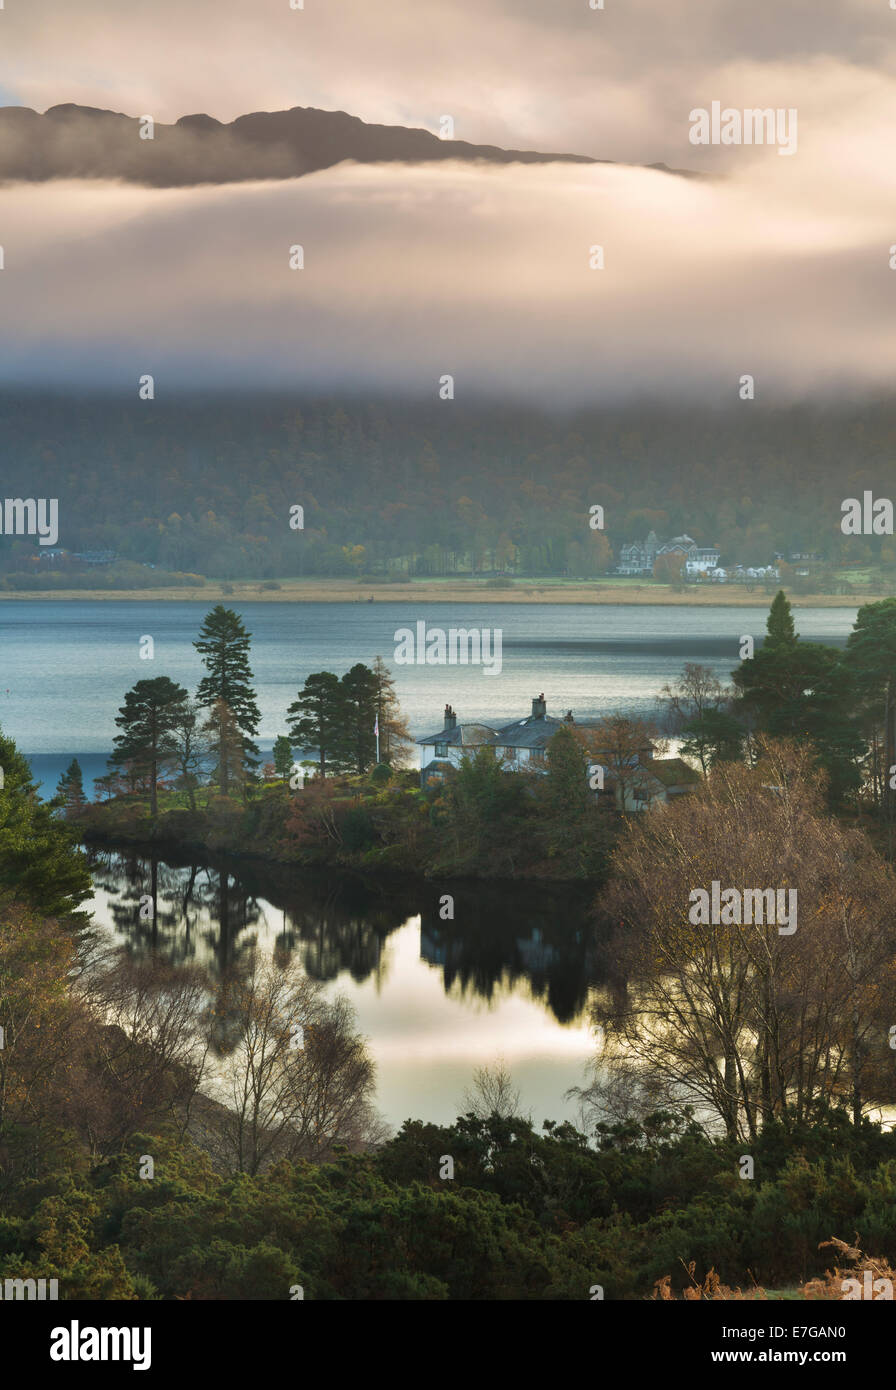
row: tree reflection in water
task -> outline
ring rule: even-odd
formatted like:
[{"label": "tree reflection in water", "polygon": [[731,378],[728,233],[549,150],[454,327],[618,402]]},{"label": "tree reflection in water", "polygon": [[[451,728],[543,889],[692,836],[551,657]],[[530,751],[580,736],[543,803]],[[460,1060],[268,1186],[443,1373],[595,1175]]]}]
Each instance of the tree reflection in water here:
[{"label": "tree reflection in water", "polygon": [[[567,885],[464,883],[435,884],[405,879],[363,879],[353,874],[316,871],[224,859],[200,862],[166,853],[165,858],[131,851],[91,850],[95,888],[107,897],[94,904],[96,922],[112,932],[134,958],[157,954],[172,963],[197,963],[209,970],[211,988],[248,965],[255,947],[268,939],[273,957],[285,963],[296,955],[310,977],[326,983],[346,974],[358,984],[384,976],[387,939],[413,917],[421,917],[420,959],[441,972],[446,995],[491,1001],[497,992],[521,992],[541,1001],[561,1025],[582,1017],[590,991],[607,983],[599,963],[598,932],[591,910],[593,890]],[[439,902],[446,891],[454,898],[454,920],[442,920]]]}]

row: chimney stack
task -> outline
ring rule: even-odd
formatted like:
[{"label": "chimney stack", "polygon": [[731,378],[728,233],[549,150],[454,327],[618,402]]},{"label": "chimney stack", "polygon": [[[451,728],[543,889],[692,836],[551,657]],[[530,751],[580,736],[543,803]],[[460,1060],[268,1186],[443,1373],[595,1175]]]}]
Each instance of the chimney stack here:
[{"label": "chimney stack", "polygon": [[444,714],[444,725],[445,729],[454,729],[457,725],[457,718],[456,713],[453,709],[450,704],[446,704]]},{"label": "chimney stack", "polygon": [[542,718],[546,716],[546,703],[543,691],[537,698],[533,698],[532,703],[532,718]]}]

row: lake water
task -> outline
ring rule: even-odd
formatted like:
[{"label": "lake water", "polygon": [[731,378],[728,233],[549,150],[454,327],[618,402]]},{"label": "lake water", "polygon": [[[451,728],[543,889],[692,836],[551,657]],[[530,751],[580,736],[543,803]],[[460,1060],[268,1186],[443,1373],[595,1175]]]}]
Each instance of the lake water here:
[{"label": "lake water", "polygon": [[[523,1108],[540,1127],[542,1119],[576,1118],[576,1105],[563,1099],[566,1089],[584,1082],[584,1067],[594,1048],[588,1008],[591,991],[601,983],[589,891],[490,884],[451,884],[456,920],[443,923],[438,912],[440,889],[428,884],[366,884],[355,877],[215,860],[207,865],[105,851],[92,853],[96,897],[92,905],[97,925],[138,958],[156,950],[171,961],[201,964],[208,973],[210,988],[254,946],[264,954],[296,956],[310,976],[325,983],[327,994],[349,996],[378,1067],[377,1106],[394,1128],[410,1117],[448,1123],[464,1110],[463,1097],[477,1067],[503,1056],[521,1093]],[[139,918],[141,896],[154,897],[154,927]]]},{"label": "lake water", "polygon": [[[136,856],[104,855],[96,860],[96,923],[133,951],[161,950],[173,959],[201,961],[213,979],[249,947],[298,953],[305,968],[331,991],[348,993],[379,1068],[378,1106],[393,1126],[410,1116],[446,1122],[455,1118],[474,1069],[503,1054],[533,1120],[575,1118],[575,1105],[562,1099],[567,1088],[581,1083],[593,1046],[588,1020],[589,993],[600,985],[594,925],[586,899],[568,889],[480,885],[455,889],[456,920],[439,920],[436,888],[403,884],[360,885],[354,878],[231,864],[155,863]],[[445,702],[452,703],[461,719],[500,723],[529,714],[531,698],[544,690],[550,713],[591,717],[615,711],[650,714],[659,688],[691,660],[709,665],[724,679],[737,664],[741,635],[763,636],[768,608],[580,607],[561,605],[429,605],[403,601],[378,604],[234,604],[253,635],[252,657],[262,721],[259,742],[265,752],[285,726],[285,712],[309,673],[327,668],[338,673],[381,654],[392,668],[402,705],[415,736],[438,730]],[[204,670],[192,644],[209,603],[71,602],[0,603],[0,725],[32,759],[35,776],[50,792],[73,755],[80,759],[88,781],[104,772],[123,695],[138,679],[165,674],[193,691]],[[493,677],[474,667],[396,666],[394,632],[421,619],[433,626],[501,628],[504,669]],[[797,627],[805,638],[844,644],[856,609],[799,609]],[[159,900],[154,939],[139,921],[138,903],[154,882]],[[140,638],[154,638],[154,660],[139,659]]]},{"label": "lake water", "polygon": [[[235,603],[253,638],[251,657],[261,713],[260,746],[266,752],[285,729],[285,712],[309,673],[327,669],[341,674],[356,662],[370,663],[380,653],[392,669],[402,706],[416,737],[440,729],[445,702],[451,702],[462,721],[506,722],[529,713],[533,696],[545,691],[549,713],[562,714],[569,708],[582,718],[618,711],[650,713],[661,684],[676,677],[687,660],[708,664],[724,679],[737,664],[740,636],[763,636],[769,605],[739,608],[477,604],[451,605],[403,601],[383,603],[325,604]],[[127,689],[140,679],[165,674],[193,691],[204,671],[193,644],[209,602],[32,601],[0,603],[0,639],[4,661],[0,673],[0,725],[31,758],[37,780],[53,789],[64,766],[77,755],[88,779],[103,773],[116,731],[114,720]],[[395,666],[395,631],[422,620],[433,626],[479,627],[502,630],[502,670],[492,676],[473,666]],[[843,644],[858,610],[806,608],[797,611],[797,628],[806,638]],[[154,660],[140,660],[140,638],[153,637]]]}]

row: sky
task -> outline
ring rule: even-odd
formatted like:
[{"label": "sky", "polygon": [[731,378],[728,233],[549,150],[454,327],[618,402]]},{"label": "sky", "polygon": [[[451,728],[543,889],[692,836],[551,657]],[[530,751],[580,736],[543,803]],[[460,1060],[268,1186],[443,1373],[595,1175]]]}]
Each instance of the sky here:
[{"label": "sky", "polygon": [[[297,11],[284,0],[156,0],[151,7],[111,0],[7,0],[0,17],[0,101],[35,108],[73,101],[168,122],[201,110],[226,121],[246,112],[310,105],[437,131],[442,115],[452,115],[457,139],[584,154],[619,162],[613,166],[342,166],[300,179],[166,191],[98,181],[0,188],[3,321],[17,327],[0,335],[1,379],[132,388],[138,374],[154,373],[159,391],[204,384],[433,392],[444,373],[455,376],[455,389],[542,396],[546,402],[594,401],[644,393],[717,402],[737,399],[743,374],[754,376],[756,400],[886,389],[896,367],[896,272],[888,264],[896,233],[892,133],[896,126],[896,13],[882,0],[785,0],[742,7],[710,0],[605,0],[601,11],[582,0],[377,0],[309,0]],[[773,145],[694,145],[690,112],[716,101],[732,109],[770,107],[798,113],[796,153],[781,156]],[[659,161],[712,176],[686,180],[631,167]],[[305,249],[305,270],[288,270],[288,247]],[[604,270],[590,269],[591,247],[603,247]]]}]

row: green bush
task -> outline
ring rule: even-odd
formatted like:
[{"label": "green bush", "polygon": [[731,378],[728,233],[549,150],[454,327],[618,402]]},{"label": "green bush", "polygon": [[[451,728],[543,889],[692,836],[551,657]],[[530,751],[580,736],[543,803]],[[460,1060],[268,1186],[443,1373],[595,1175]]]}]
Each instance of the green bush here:
[{"label": "green bush", "polygon": [[344,848],[350,852],[357,852],[366,849],[375,841],[375,829],[369,813],[362,807],[353,807],[344,814],[339,823],[339,827]]}]

